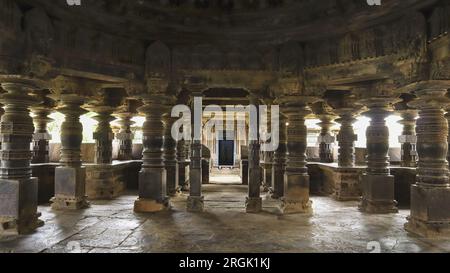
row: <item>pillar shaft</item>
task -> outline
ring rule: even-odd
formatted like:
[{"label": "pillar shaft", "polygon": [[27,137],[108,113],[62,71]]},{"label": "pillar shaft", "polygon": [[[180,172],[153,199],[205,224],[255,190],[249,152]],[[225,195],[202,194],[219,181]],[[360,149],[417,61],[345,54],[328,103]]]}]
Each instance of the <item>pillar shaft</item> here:
[{"label": "pillar shaft", "polygon": [[179,184],[177,154],[177,143],[172,136],[172,125],[176,121],[172,118],[168,116],[165,118],[164,141],[164,163],[167,174],[167,193],[169,196],[173,196],[177,194]]},{"label": "pillar shaft", "polygon": [[133,145],[133,138],[134,138],[133,134],[131,130],[131,126],[135,123],[131,120],[132,116],[131,114],[127,115],[121,115],[119,114],[118,116],[120,120],[118,122],[120,126],[120,130],[118,134],[116,134],[116,138],[119,140],[119,144],[118,159],[124,161],[133,159],[132,151]]},{"label": "pillar shaft", "polygon": [[31,169],[30,165],[32,154],[30,150],[30,145],[34,130],[33,121],[30,115],[29,107],[37,102],[29,94],[34,86],[23,83],[3,83],[2,88],[8,92],[1,95],[0,100],[5,106],[5,112],[1,119],[0,128],[0,134],[2,145],[2,149],[0,155],[1,160],[0,171],[0,235],[11,234],[21,234],[30,232],[44,223],[38,219],[40,215],[37,211],[38,180],[31,177]]},{"label": "pillar shaft", "polygon": [[259,115],[259,100],[253,93],[250,97],[250,105],[257,111],[250,111],[250,120],[248,154],[248,196],[246,200],[246,211],[249,213],[259,213],[262,209],[262,199],[260,195],[261,191],[261,177],[260,156],[261,146],[259,140],[259,128],[260,124]]},{"label": "pillar shaft", "polygon": [[168,209],[170,206],[167,194],[166,178],[167,174],[165,169],[163,156],[164,134],[164,128],[163,115],[167,112],[164,104],[166,97],[163,95],[150,94],[144,98],[144,105],[137,110],[144,115],[146,119],[143,126],[143,163],[139,178],[139,198],[135,203],[134,208],[135,212],[154,212]]},{"label": "pillar shaft", "polygon": [[416,110],[406,110],[401,112],[402,119],[399,123],[403,126],[403,130],[402,134],[399,138],[399,142],[401,143],[401,163],[402,167],[417,167],[417,156],[416,147],[417,139],[415,131],[417,112]]},{"label": "pillar shaft", "polygon": [[318,125],[321,127],[321,132],[318,140],[319,144],[319,148],[320,162],[325,163],[333,163],[334,161],[332,146],[335,141],[335,139],[331,134],[331,128],[334,124],[333,121],[333,117],[326,115],[320,117],[321,121]]},{"label": "pillar shaft", "polygon": [[98,121],[98,123],[95,133],[94,131],[95,147],[95,164],[112,164],[112,144],[114,136],[110,123],[115,119],[112,115],[112,110],[109,111],[98,111],[94,119]]},{"label": "pillar shaft", "polygon": [[37,109],[32,111],[35,115],[34,120],[35,127],[35,131],[33,137],[33,152],[32,163],[36,164],[43,163],[49,163],[49,141],[51,140],[51,136],[47,129],[47,124],[53,120],[47,116],[52,113],[50,110],[42,109]]},{"label": "pillar shaft", "polygon": [[187,202],[187,210],[191,212],[202,212],[204,209],[204,198],[202,192],[202,118],[202,105],[198,103],[198,98],[202,98],[202,94],[200,91],[202,87],[196,85],[192,94],[191,111],[192,116],[191,121],[191,127],[192,139],[190,142],[190,154],[189,177],[189,189],[190,193]]},{"label": "pillar shaft", "polygon": [[61,126],[61,156],[60,161],[61,167],[56,168],[55,173],[55,196],[52,200],[52,208],[59,210],[75,210],[85,208],[89,206],[87,200],[85,183],[86,175],[86,170],[82,166],[81,151],[81,147],[83,136],[83,127],[80,121],[80,116],[88,111],[81,108],[85,100],[77,95],[61,95],[61,105],[57,110],[65,115],[65,119]]},{"label": "pillar shaft", "polygon": [[448,123],[444,115],[443,107],[447,105],[450,101],[446,96],[448,86],[435,86],[431,84],[419,88],[416,92],[418,97],[413,106],[420,110],[416,128],[417,136],[418,168],[417,183],[411,187],[411,214],[405,227],[410,232],[426,237],[438,237],[443,236],[450,237],[450,192],[449,171],[448,162],[446,158],[448,153],[448,132],[449,128]]},{"label": "pillar shaft", "polygon": [[355,167],[355,141],[357,141],[357,136],[354,131],[353,124],[356,120],[353,115],[353,114],[348,111],[346,111],[340,114],[340,118],[336,121],[341,124],[340,131],[337,137],[338,143],[339,144],[338,165],[340,167]]},{"label": "pillar shaft", "polygon": [[277,149],[274,154],[272,170],[272,188],[273,192],[272,197],[276,199],[283,197],[284,193],[284,181],[286,162],[286,154],[287,150],[286,139],[286,132],[287,128],[286,125],[287,119],[282,115],[280,115],[280,120],[279,125],[280,123],[279,145]]},{"label": "pillar shaft", "polygon": [[177,153],[178,175],[178,182],[180,189],[184,191],[188,190],[188,186],[189,168],[188,170],[189,164],[187,148],[188,150],[187,145],[185,140],[179,140],[177,144]]},{"label": "pillar shaft", "polygon": [[367,168],[362,180],[362,185],[363,195],[360,210],[369,213],[393,213],[398,212],[396,207],[397,203],[394,196],[394,177],[390,175],[389,164],[389,129],[386,125],[386,119],[392,111],[390,106],[389,99],[384,98],[378,99],[374,98],[363,102],[369,107],[369,111],[365,113],[371,120],[370,125],[367,130],[366,134],[367,142]]}]

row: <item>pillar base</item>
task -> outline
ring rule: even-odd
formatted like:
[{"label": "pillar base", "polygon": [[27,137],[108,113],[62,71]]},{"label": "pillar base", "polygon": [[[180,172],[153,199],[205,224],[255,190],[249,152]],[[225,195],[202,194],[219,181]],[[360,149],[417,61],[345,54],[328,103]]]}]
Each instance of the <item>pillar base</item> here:
[{"label": "pillar base", "polygon": [[27,234],[32,232],[37,228],[43,225],[45,223],[37,218],[41,215],[37,211],[37,199],[38,195],[37,188],[38,182],[36,178],[29,178],[31,179],[14,180],[0,179],[0,192],[2,193],[0,196],[0,236]]},{"label": "pillar base", "polygon": [[394,195],[395,191],[394,186],[395,185],[394,176],[388,175],[373,175],[367,174],[362,176],[362,184],[363,196],[359,207],[360,211],[367,213],[378,214],[398,213],[397,203]]},{"label": "pillar base", "polygon": [[294,200],[290,200],[285,198],[281,198],[282,204],[281,202],[280,211],[283,214],[304,214],[311,215],[313,212],[312,205],[312,201],[308,200],[309,201]]},{"label": "pillar base", "polygon": [[90,200],[110,200],[115,198],[121,195],[124,191],[126,187],[122,181],[121,181],[116,169],[110,164],[103,164],[98,165],[91,165],[87,167],[86,184],[86,189],[87,195]]},{"label": "pillar base", "polygon": [[354,168],[344,168],[340,167],[334,172],[335,184],[335,190],[333,196],[337,201],[357,201],[361,200],[361,194],[360,173],[358,169]]},{"label": "pillar base", "polygon": [[76,197],[60,195],[57,195],[51,199],[52,205],[51,204],[52,209],[57,210],[78,210],[85,209],[90,207],[90,204],[87,200],[87,196],[81,197]]},{"label": "pillar base", "polygon": [[292,214],[299,213],[312,214],[312,203],[309,198],[310,184],[310,179],[309,175],[305,174],[301,174],[290,172],[285,173],[285,182],[284,197],[281,199],[282,203],[280,207],[280,211],[284,214]]},{"label": "pillar base", "polygon": [[89,207],[89,204],[87,200],[87,196],[85,194],[85,187],[86,169],[83,167],[65,167],[59,167],[55,169],[55,197],[51,199],[52,204],[52,208],[58,210],[74,210],[83,209]]},{"label": "pillar base", "polygon": [[155,200],[142,198],[140,198],[135,201],[134,206],[134,212],[139,213],[151,213],[165,211],[170,210],[171,206],[168,198],[164,200],[161,202]]},{"label": "pillar base", "polygon": [[405,229],[409,232],[423,237],[430,238],[441,237],[450,238],[450,188],[446,187],[425,187],[418,185],[413,185],[411,188],[411,215],[408,219],[408,223],[405,224]]},{"label": "pillar base", "polygon": [[187,200],[187,211],[190,212],[203,212],[204,210],[204,197],[202,196],[189,196]]},{"label": "pillar base", "polygon": [[254,197],[256,198],[247,197],[246,202],[246,212],[249,213],[260,213],[262,210],[262,198],[260,198]]}]

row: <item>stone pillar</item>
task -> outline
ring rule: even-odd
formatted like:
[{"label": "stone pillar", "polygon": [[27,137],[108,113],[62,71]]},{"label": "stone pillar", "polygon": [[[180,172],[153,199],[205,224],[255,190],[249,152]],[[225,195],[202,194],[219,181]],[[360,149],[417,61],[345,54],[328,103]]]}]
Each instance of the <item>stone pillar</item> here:
[{"label": "stone pillar", "polygon": [[[167,175],[167,194],[170,196],[174,196],[178,193],[179,178],[178,173],[177,150],[177,143],[172,136],[172,131],[171,133],[172,126],[176,119],[170,117],[170,111],[166,116],[164,120],[165,124],[164,135],[164,163]],[[171,110],[170,106],[167,108]]]},{"label": "stone pillar", "polygon": [[188,168],[189,166],[189,161],[187,157],[187,148],[186,141],[184,140],[180,140],[177,144],[177,153],[178,175],[178,183],[181,191],[187,191],[188,189],[188,183],[187,183],[189,172]]},{"label": "stone pillar", "polygon": [[355,167],[355,143],[359,137],[354,133],[353,123],[357,120],[354,116],[355,110],[350,108],[351,109],[340,109],[335,111],[340,117],[336,121],[341,124],[340,130],[337,138],[339,146],[338,159],[338,167]]},{"label": "stone pillar", "polygon": [[254,111],[250,113],[250,121],[248,153],[248,196],[246,200],[246,213],[257,213],[262,211],[262,199],[260,195],[261,187],[261,179],[260,156],[260,150],[261,146],[259,140],[259,127],[260,123],[259,118],[259,101],[257,97],[252,93],[249,98],[250,100],[250,105],[255,106],[256,108],[256,112]]},{"label": "stone pillar", "polygon": [[47,130],[47,126],[49,122],[54,120],[48,117],[52,113],[54,105],[54,101],[48,98],[49,91],[45,90],[40,90],[42,91],[38,91],[38,98],[43,102],[39,105],[35,106],[31,108],[34,115],[33,119],[35,128],[35,131],[33,137],[33,151],[32,164],[49,163],[49,142],[52,137]]},{"label": "stone pillar", "polygon": [[131,130],[131,126],[135,123],[131,120],[133,116],[133,113],[127,112],[122,112],[115,115],[119,118],[118,124],[120,125],[120,131],[116,135],[116,139],[118,139],[119,143],[118,160],[125,161],[133,159],[132,150],[133,146],[133,142],[134,136]]},{"label": "stone pillar", "polygon": [[394,194],[394,177],[390,175],[389,164],[389,129],[386,125],[386,119],[392,112],[392,104],[394,100],[388,97],[374,97],[368,99],[362,100],[361,104],[365,105],[370,109],[364,114],[372,119],[366,133],[367,143],[367,163],[368,167],[362,179],[362,188],[363,194],[362,201],[360,205],[360,210],[369,213],[394,213],[398,212],[397,205]]},{"label": "stone pillar", "polygon": [[2,149],[0,155],[1,160],[0,175],[0,235],[17,234],[22,234],[31,232],[44,223],[37,218],[41,215],[37,212],[38,186],[37,178],[32,178],[30,165],[31,157],[30,145],[34,130],[33,121],[30,115],[29,107],[36,104],[36,99],[28,94],[35,88],[31,83],[11,82],[3,82],[2,87],[7,93],[0,95],[0,102],[5,105],[5,114],[2,116],[0,126],[0,134],[2,145]]},{"label": "stone pillar", "polygon": [[94,111],[98,114],[93,118],[99,122],[93,136],[95,140],[95,164],[112,164],[112,144],[114,136],[110,123],[115,119],[112,115],[114,108],[107,106],[97,106]]},{"label": "stone pillar", "polygon": [[416,118],[418,114],[418,110],[414,110],[405,110],[399,111],[402,118],[399,122],[403,127],[403,131],[401,136],[399,136],[399,142],[401,145],[401,166],[404,167],[413,167],[413,168],[417,166],[417,153],[416,149],[417,137],[415,133]]},{"label": "stone pillar", "polygon": [[187,210],[191,212],[202,212],[204,209],[204,197],[202,194],[202,129],[202,105],[198,105],[199,109],[195,109],[195,98],[202,98],[201,87],[195,87],[195,89],[192,93],[192,98],[191,109],[193,118],[191,119],[192,125],[192,133],[193,139],[191,142],[190,149],[189,184],[190,195],[187,200]]},{"label": "stone pillar", "polygon": [[155,212],[169,209],[171,205],[167,196],[167,190],[166,181],[167,173],[165,168],[163,156],[164,140],[164,135],[165,125],[163,121],[163,117],[167,112],[166,99],[165,95],[159,94],[148,94],[143,97],[144,105],[137,110],[144,115],[146,119],[143,126],[143,144],[144,148],[143,155],[143,163],[141,171],[139,175],[139,197],[134,206],[134,212]]},{"label": "stone pillar", "polygon": [[272,198],[276,199],[280,198],[284,196],[284,182],[286,162],[286,156],[287,148],[286,139],[286,135],[287,125],[286,127],[287,120],[285,116],[280,112],[280,119],[279,126],[280,124],[279,144],[278,148],[275,152],[274,155],[272,169]]},{"label": "stone pillar", "polygon": [[407,231],[426,237],[431,237],[450,236],[450,194],[449,171],[448,163],[446,159],[448,151],[448,142],[447,140],[449,127],[444,115],[443,107],[449,104],[449,100],[446,96],[448,85],[443,85],[436,83],[422,83],[416,87],[416,94],[418,99],[409,104],[413,107],[419,109],[419,117],[416,130],[417,134],[418,168],[417,183],[411,187],[411,214],[405,227]]},{"label": "stone pillar", "polygon": [[331,127],[335,124],[333,123],[335,116],[333,115],[331,107],[325,102],[318,102],[311,107],[317,117],[321,122],[317,124],[321,127],[321,132],[318,138],[319,148],[320,162],[325,163],[332,163],[334,162],[332,146],[335,141],[335,137],[331,135]]},{"label": "stone pillar", "polygon": [[288,119],[289,125],[287,128],[287,158],[284,187],[284,196],[282,199],[281,212],[285,214],[298,213],[312,213],[312,203],[309,198],[310,182],[307,166],[306,156],[307,142],[307,128],[305,122],[306,116],[312,112],[307,104],[316,102],[317,98],[306,96],[287,96],[283,98],[285,113]]},{"label": "stone pillar", "polygon": [[265,151],[263,153],[262,151],[263,157],[262,165],[263,173],[263,191],[265,192],[269,192],[272,186],[272,176],[273,162],[274,152]]},{"label": "stone pillar", "polygon": [[57,110],[65,115],[65,120],[62,124],[61,129],[61,157],[60,161],[61,167],[56,168],[55,173],[55,196],[52,200],[52,208],[58,210],[76,210],[89,207],[85,190],[86,169],[82,167],[81,152],[81,147],[83,136],[83,128],[80,122],[80,116],[88,112],[80,107],[84,104],[84,99],[78,95],[72,94],[64,94],[60,96],[61,105]]},{"label": "stone pillar", "polygon": [[249,173],[248,164],[248,146],[241,146],[241,155],[240,172],[240,176],[242,180],[242,184],[244,185],[248,185],[249,181],[248,177]]}]

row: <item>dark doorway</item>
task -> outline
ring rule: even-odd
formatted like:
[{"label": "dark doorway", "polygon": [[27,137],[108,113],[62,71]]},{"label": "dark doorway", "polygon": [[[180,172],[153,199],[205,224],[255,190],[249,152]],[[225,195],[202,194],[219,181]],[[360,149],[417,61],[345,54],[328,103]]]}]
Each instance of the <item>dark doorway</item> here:
[{"label": "dark doorway", "polygon": [[219,140],[219,166],[234,166],[234,147],[235,143],[234,140]]}]

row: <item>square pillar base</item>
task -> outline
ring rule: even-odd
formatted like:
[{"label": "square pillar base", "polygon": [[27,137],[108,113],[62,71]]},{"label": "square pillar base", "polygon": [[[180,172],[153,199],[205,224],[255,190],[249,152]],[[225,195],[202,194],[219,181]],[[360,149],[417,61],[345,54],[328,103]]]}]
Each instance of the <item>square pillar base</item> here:
[{"label": "square pillar base", "polygon": [[281,200],[280,212],[283,214],[312,214],[312,203],[309,198],[309,191],[310,179],[309,175],[305,174],[298,174],[290,172],[285,173],[285,187],[284,196]]},{"label": "square pillar base", "polygon": [[360,175],[360,171],[355,168],[339,168],[334,171],[335,187],[333,197],[338,201],[357,201],[361,200],[361,196],[362,194],[361,190]]},{"label": "square pillar base", "polygon": [[164,200],[160,201],[149,199],[140,198],[134,202],[134,212],[139,213],[151,213],[170,210],[171,206],[168,198]]},{"label": "square pillar base", "polygon": [[120,178],[120,169],[109,164],[102,165],[92,165],[87,167],[86,182],[86,189],[87,195],[90,200],[110,200],[115,198],[121,195],[124,191],[126,187],[122,180]]},{"label": "square pillar base", "polygon": [[388,175],[375,175],[365,174],[362,178],[362,188],[363,194],[359,208],[362,212],[375,214],[379,214],[398,213],[397,203],[395,200],[395,182],[394,176]]},{"label": "square pillar base", "polygon": [[450,188],[446,187],[425,187],[418,185],[413,185],[411,188],[411,214],[408,218],[408,223],[405,224],[405,229],[409,232],[427,238],[450,238]]},{"label": "square pillar base", "polygon": [[262,198],[256,198],[258,197],[253,198],[251,197],[247,197],[246,202],[246,212],[249,213],[260,213],[262,210]]},{"label": "square pillar base", "polygon": [[45,223],[37,218],[41,215],[37,211],[38,186],[38,182],[36,178],[32,178],[28,179],[10,180],[4,179],[0,179],[0,236],[27,234],[32,232],[37,228],[43,225]]},{"label": "square pillar base", "polygon": [[55,197],[51,199],[52,204],[52,208],[56,210],[77,210],[87,208],[89,207],[89,203],[85,194],[85,187],[86,169],[83,167],[58,167],[55,171]]},{"label": "square pillar base", "polygon": [[203,212],[204,210],[204,197],[202,196],[189,196],[187,200],[187,211],[190,212]]}]

